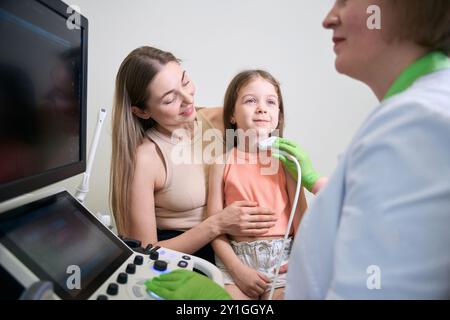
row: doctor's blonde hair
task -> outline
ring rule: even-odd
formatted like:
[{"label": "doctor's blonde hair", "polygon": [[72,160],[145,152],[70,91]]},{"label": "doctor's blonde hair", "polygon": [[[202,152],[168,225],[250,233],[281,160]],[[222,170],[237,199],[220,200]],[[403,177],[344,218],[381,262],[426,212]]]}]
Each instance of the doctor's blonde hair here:
[{"label": "doctor's blonde hair", "polygon": [[450,55],[450,0],[383,0],[387,7],[393,14],[392,25],[390,28],[393,32],[390,36],[391,39],[408,39],[432,51],[438,50]]},{"label": "doctor's blonde hair", "polygon": [[136,49],[129,54],[121,64],[116,78],[112,117],[112,154],[110,176],[110,202],[118,233],[123,235],[128,232],[129,222],[127,218],[130,207],[130,187],[135,169],[135,159],[137,147],[142,143],[147,130],[156,124],[152,119],[145,120],[138,117],[132,113],[132,106],[145,110],[149,97],[149,85],[155,76],[163,66],[170,62],[180,62],[172,54],[155,48],[146,46]]}]

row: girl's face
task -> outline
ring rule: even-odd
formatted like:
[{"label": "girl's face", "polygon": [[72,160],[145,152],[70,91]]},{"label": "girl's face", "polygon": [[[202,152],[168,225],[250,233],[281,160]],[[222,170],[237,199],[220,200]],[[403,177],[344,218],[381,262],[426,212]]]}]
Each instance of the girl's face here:
[{"label": "girl's face", "polygon": [[151,117],[161,127],[168,129],[172,129],[177,128],[194,121],[196,116],[196,112],[194,105],[195,86],[186,73],[177,62],[169,62],[158,72],[150,84],[148,90],[150,90],[150,98],[147,102],[147,107],[140,116],[147,119]]},{"label": "girl's face", "polygon": [[[337,0],[323,22],[324,28],[333,30],[333,34],[334,50],[336,54],[336,59],[335,63],[337,71],[363,81],[365,77],[371,73],[371,66],[375,66],[389,45],[382,36],[382,32],[385,32],[386,22],[389,10],[384,9],[383,0]],[[381,30],[377,29],[370,30],[367,21],[372,22],[371,17],[376,17],[371,11],[367,12],[370,5],[377,5],[381,10]]]},{"label": "girl's face", "polygon": [[234,114],[231,120],[235,122],[238,129],[246,130],[255,130],[258,136],[264,138],[274,131],[278,125],[279,109],[279,98],[275,87],[268,81],[258,76],[257,78],[253,79],[239,90],[238,96],[236,101]]}]

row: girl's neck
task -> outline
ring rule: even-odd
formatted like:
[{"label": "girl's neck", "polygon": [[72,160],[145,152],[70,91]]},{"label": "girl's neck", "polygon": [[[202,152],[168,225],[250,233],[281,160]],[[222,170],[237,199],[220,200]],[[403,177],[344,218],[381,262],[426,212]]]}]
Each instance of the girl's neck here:
[{"label": "girl's neck", "polygon": [[242,142],[238,139],[239,141],[236,147],[237,150],[241,152],[253,154],[257,154],[259,151],[258,145],[259,141],[261,141],[267,138],[268,137],[261,137],[257,136],[259,137],[246,137],[244,138],[244,142]]}]

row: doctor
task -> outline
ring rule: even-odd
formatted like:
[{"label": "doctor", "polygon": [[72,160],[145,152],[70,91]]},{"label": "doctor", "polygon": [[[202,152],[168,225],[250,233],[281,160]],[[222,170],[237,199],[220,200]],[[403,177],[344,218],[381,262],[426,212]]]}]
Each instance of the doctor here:
[{"label": "doctor", "polygon": [[[337,0],[322,25],[332,30],[337,71],[368,84],[381,103],[366,119],[343,156],[335,172],[328,181],[315,171],[306,153],[294,143],[284,140],[278,140],[278,147],[297,157],[302,166],[302,184],[318,196],[303,219],[292,249],[287,278],[286,299],[450,299],[450,59],[450,1],[444,0]],[[225,298],[218,286],[194,273],[176,271],[148,282],[149,289],[167,299],[192,299]],[[369,30],[367,8],[376,4],[381,10],[381,29]],[[288,161],[281,159],[295,177],[296,172]]]}]

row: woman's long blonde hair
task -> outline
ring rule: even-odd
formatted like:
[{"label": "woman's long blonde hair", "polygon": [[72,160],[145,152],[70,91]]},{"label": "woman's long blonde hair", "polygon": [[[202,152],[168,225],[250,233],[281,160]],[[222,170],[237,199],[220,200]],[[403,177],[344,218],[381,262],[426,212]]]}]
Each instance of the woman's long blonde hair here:
[{"label": "woman's long blonde hair", "polygon": [[112,154],[110,176],[110,201],[117,228],[119,234],[124,235],[129,231],[129,223],[127,218],[130,207],[130,186],[134,174],[137,148],[143,141],[146,131],[155,124],[152,119],[144,120],[133,114],[131,108],[133,106],[145,110],[149,99],[149,85],[161,68],[169,62],[179,62],[171,53],[150,47],[141,47],[131,52],[121,64],[116,79],[112,118]]}]

